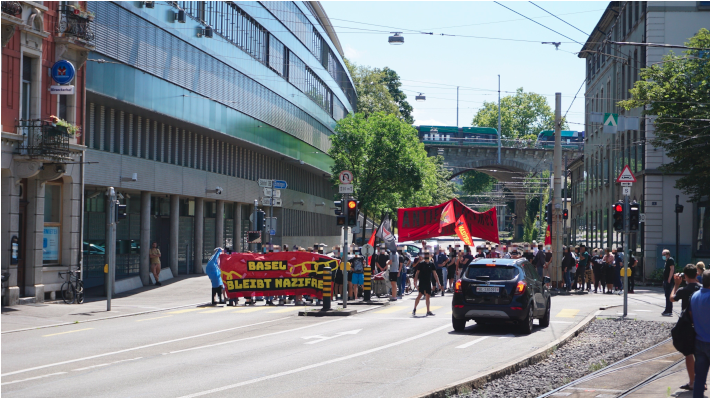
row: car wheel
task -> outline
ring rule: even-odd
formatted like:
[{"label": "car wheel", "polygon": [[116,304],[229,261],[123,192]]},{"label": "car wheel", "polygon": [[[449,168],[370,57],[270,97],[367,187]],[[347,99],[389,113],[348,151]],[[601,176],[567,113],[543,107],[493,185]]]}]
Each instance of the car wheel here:
[{"label": "car wheel", "polygon": [[546,305],[546,311],[544,317],[539,320],[539,325],[544,328],[548,327],[550,323],[551,306],[551,302],[548,298]]},{"label": "car wheel", "polygon": [[458,319],[452,316],[452,323],[454,331],[455,331],[459,332],[464,331],[466,323],[466,319]]},{"label": "car wheel", "polygon": [[529,334],[532,332],[533,326],[533,318],[534,320],[533,311],[533,305],[531,302],[529,305],[528,315],[524,319],[520,321],[519,328],[520,326],[520,331],[524,334]]}]

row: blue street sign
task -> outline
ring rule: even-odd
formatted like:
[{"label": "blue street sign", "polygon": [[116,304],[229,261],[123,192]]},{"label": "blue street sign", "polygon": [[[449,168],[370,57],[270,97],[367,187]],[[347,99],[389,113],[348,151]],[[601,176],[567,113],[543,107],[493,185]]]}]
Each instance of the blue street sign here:
[{"label": "blue street sign", "polygon": [[273,184],[273,188],[276,189],[286,189],[287,187],[288,186],[286,181],[280,180],[274,180]]},{"label": "blue street sign", "polygon": [[57,84],[62,85],[70,83],[74,79],[75,75],[75,68],[71,62],[64,60],[59,61],[55,62],[51,69],[51,77]]},{"label": "blue street sign", "polygon": [[277,235],[276,234],[275,230],[273,229],[270,230],[270,235],[273,236]]}]

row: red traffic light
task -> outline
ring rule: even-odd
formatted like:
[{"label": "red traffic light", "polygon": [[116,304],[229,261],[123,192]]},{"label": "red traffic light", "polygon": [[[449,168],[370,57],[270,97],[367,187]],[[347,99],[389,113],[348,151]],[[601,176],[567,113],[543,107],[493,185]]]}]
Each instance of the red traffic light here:
[{"label": "red traffic light", "polygon": [[348,201],[347,205],[349,209],[355,209],[357,206],[357,201],[351,200],[349,201]]},{"label": "red traffic light", "polygon": [[622,212],[623,208],[621,204],[616,204],[614,208],[615,211],[618,212]]}]

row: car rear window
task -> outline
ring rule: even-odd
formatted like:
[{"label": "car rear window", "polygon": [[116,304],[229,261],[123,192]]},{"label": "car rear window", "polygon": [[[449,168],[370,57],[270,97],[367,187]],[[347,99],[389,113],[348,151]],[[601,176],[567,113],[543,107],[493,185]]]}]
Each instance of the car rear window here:
[{"label": "car rear window", "polygon": [[511,266],[500,266],[490,267],[483,264],[481,265],[473,265],[469,266],[466,273],[466,277],[470,279],[474,279],[481,276],[488,276],[492,280],[511,280],[516,278],[519,273],[518,268]]}]

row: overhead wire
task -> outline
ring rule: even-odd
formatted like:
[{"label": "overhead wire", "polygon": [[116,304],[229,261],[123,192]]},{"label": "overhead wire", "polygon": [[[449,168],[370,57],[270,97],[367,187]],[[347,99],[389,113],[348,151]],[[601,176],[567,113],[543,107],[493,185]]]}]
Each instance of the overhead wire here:
[{"label": "overhead wire", "polygon": [[530,3],[559,20],[575,29],[584,34],[588,36],[589,36],[589,34],[581,30],[575,26],[560,18],[556,15],[550,12],[538,5],[531,1],[529,1]]},{"label": "overhead wire", "polygon": [[572,41],[581,45],[583,45],[582,43],[550,28],[545,25],[518,12],[504,5],[497,1],[493,2],[497,4],[521,16],[543,27],[564,37]]}]

